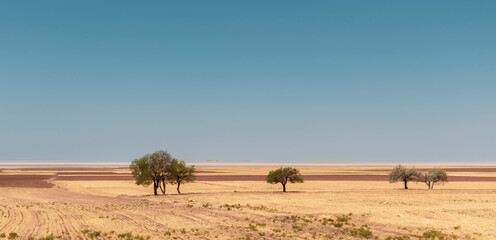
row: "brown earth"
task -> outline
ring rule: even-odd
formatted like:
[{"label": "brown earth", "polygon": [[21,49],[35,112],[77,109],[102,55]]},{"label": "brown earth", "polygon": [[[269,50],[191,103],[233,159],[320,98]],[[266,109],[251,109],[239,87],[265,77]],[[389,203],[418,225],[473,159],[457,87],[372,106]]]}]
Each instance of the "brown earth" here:
[{"label": "brown earth", "polygon": [[[40,169],[35,171],[4,170],[0,175],[0,234],[18,233],[20,239],[48,237],[51,233],[57,239],[127,239],[118,235],[129,233],[134,239],[138,235],[152,239],[352,239],[366,239],[356,235],[361,227],[371,231],[370,239],[385,239],[389,236],[422,236],[424,232],[435,231],[441,232],[445,239],[496,239],[496,229],[493,222],[496,211],[496,180],[481,182],[476,180],[491,178],[496,175],[481,175],[482,172],[465,170],[466,176],[450,176],[450,183],[436,186],[435,190],[427,190],[425,184],[409,184],[410,190],[402,190],[402,183],[388,183],[383,173],[374,176],[378,167],[302,167],[306,182],[301,184],[289,184],[287,193],[282,193],[280,184],[271,185],[263,181],[265,173],[274,167],[214,167],[216,168],[199,168],[198,182],[181,185],[183,195],[175,194],[175,186],[167,185],[167,195],[153,196],[151,187],[136,186],[127,169],[118,169],[65,171]],[[38,188],[42,185],[53,188]]]},{"label": "brown earth", "polygon": [[[494,167],[465,167],[461,168],[457,167],[446,167],[442,168],[444,169],[448,172],[495,172],[496,174],[496,168]],[[386,169],[382,168],[384,169],[375,169],[370,171],[389,171],[392,169]],[[431,168],[415,168],[418,170],[423,171],[427,171]]]},{"label": "brown earth", "polygon": [[[311,181],[388,181],[388,175],[303,175],[304,180]],[[265,181],[266,177],[265,175],[211,175],[207,176],[197,176],[196,181]],[[102,176],[95,175],[91,176],[57,176],[54,180],[63,181],[132,181],[135,179],[131,176]],[[455,182],[492,181],[496,181],[496,177],[450,176],[449,181]]]},{"label": "brown earth", "polygon": [[[0,175],[0,187],[37,188],[49,188],[55,185],[47,180],[58,181],[134,181],[134,178],[128,173],[120,173],[108,171],[78,171],[56,172],[52,175],[33,175],[23,171],[16,174],[6,174]],[[367,175],[363,174],[357,175],[350,174],[346,175],[338,174],[330,175],[302,175],[306,181],[388,181],[388,175]],[[197,181],[265,181],[265,175],[232,175],[222,174],[215,171],[204,171],[197,171]],[[496,176],[492,177],[484,176],[449,176],[449,182],[489,182],[496,181]],[[493,172],[491,171],[483,171],[483,168],[461,168],[451,169],[447,171],[470,172]],[[218,175],[202,175],[202,173],[218,173]],[[375,169],[371,171],[383,171]]]},{"label": "brown earth", "polygon": [[0,173],[0,187],[4,187],[27,188],[50,188],[54,186],[54,184],[52,183],[46,182],[51,178],[55,176],[51,175],[32,175],[28,174],[16,175],[1,175]]}]

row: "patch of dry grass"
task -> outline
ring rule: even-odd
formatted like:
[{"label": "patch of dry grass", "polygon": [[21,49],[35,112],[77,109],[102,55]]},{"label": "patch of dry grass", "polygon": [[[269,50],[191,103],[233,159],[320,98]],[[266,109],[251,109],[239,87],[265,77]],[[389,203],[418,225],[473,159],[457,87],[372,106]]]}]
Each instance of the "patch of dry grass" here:
[{"label": "patch of dry grass", "polygon": [[[493,225],[493,218],[496,214],[496,182],[455,182],[438,186],[433,190],[427,190],[424,184],[410,184],[411,190],[403,191],[401,184],[390,184],[386,182],[349,182],[313,181],[288,185],[289,193],[282,193],[281,185],[272,185],[261,182],[200,182],[184,185],[183,195],[179,195],[169,186],[167,196],[151,196],[152,190],[138,186],[128,181],[69,181],[56,183],[57,187],[48,189],[20,188],[3,188],[0,197],[0,224],[6,240],[10,232],[16,233],[19,239],[53,239],[57,237],[61,239],[261,239],[399,239],[409,237],[413,239],[451,238],[464,239],[496,239],[496,230]],[[237,172],[246,173],[247,169],[229,168],[216,168],[226,174]],[[305,169],[322,175],[323,170],[319,168],[313,169]],[[253,174],[259,174],[267,169],[255,169]],[[351,171],[340,168],[335,171]]]}]

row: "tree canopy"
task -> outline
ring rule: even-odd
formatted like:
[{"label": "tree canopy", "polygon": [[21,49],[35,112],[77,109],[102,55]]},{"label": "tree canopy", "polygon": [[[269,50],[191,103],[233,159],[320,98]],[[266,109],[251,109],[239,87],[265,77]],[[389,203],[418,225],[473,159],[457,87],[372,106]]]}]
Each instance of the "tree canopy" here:
[{"label": "tree canopy", "polygon": [[392,183],[400,181],[404,182],[404,189],[408,189],[407,183],[410,181],[420,181],[422,177],[422,173],[417,170],[414,168],[406,168],[400,165],[399,165],[390,171],[389,176],[389,182]]},{"label": "tree canopy", "polygon": [[286,168],[281,167],[281,168],[274,170],[270,171],[266,179],[267,182],[273,184],[281,183],[283,187],[283,192],[286,192],[286,185],[288,182],[293,183],[303,183],[304,181],[298,169],[290,167],[284,167]]},{"label": "tree canopy", "polygon": [[439,182],[443,183],[448,181],[448,177],[446,171],[442,170],[444,169],[436,168],[432,168],[434,169],[430,169],[423,177],[423,181],[425,182],[429,189],[433,189],[434,185]]},{"label": "tree canopy", "polygon": [[166,174],[172,159],[170,154],[165,151],[161,150],[155,152],[151,154],[147,154],[139,159],[135,159],[129,166],[133,176],[135,177],[137,185],[148,186],[153,183],[154,193],[156,196],[158,191],[159,187],[164,195],[166,190],[165,188]]},{"label": "tree canopy", "polygon": [[187,166],[186,165],[184,161],[179,161],[176,159],[172,159],[169,166],[167,174],[167,179],[169,183],[173,184],[177,184],[177,190],[178,194],[181,194],[180,189],[180,185],[183,183],[194,182],[196,178],[195,173],[195,166],[193,165],[189,167]]}]

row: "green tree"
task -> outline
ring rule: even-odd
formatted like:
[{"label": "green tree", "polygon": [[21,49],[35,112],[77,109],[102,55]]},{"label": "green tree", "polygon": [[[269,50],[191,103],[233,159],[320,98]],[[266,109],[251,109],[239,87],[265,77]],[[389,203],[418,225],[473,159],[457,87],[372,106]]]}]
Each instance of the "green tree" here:
[{"label": "green tree", "polygon": [[399,165],[393,169],[392,170],[389,174],[389,182],[392,183],[400,181],[404,182],[404,189],[408,189],[407,185],[408,181],[420,181],[422,177],[422,176],[421,172],[420,172],[414,168],[406,168],[400,165]]},{"label": "green tree", "polygon": [[178,161],[176,158],[172,159],[168,169],[167,175],[167,179],[169,183],[174,184],[172,185],[177,184],[177,190],[178,194],[181,194],[180,189],[180,185],[183,183],[194,182],[196,178],[195,173],[195,166],[193,165],[189,167],[188,167],[184,161]]},{"label": "green tree", "polygon": [[442,170],[444,169],[436,168],[432,168],[434,169],[430,169],[427,173],[423,175],[423,179],[422,179],[426,184],[428,187],[428,189],[433,189],[434,185],[439,182],[444,183],[448,181],[448,177],[446,171]]},{"label": "green tree", "polygon": [[266,178],[266,182],[273,184],[281,183],[283,187],[283,192],[286,192],[286,185],[288,182],[293,183],[303,183],[304,181],[298,169],[290,167],[286,167],[284,168],[282,167],[280,168],[272,171],[271,170]]},{"label": "green tree", "polygon": [[162,150],[154,152],[151,156],[151,160],[152,178],[157,179],[156,183],[160,188],[163,194],[165,194],[166,188],[165,184],[167,172],[172,160],[172,159],[171,155],[167,152]]},{"label": "green tree", "polygon": [[136,183],[137,185],[148,186],[153,183],[154,194],[158,196],[158,189],[160,188],[163,194],[165,194],[165,183],[167,171],[171,162],[171,158],[170,154],[165,151],[160,150],[155,152],[151,154],[147,154],[139,159],[135,159],[129,166],[133,176],[135,177]]}]

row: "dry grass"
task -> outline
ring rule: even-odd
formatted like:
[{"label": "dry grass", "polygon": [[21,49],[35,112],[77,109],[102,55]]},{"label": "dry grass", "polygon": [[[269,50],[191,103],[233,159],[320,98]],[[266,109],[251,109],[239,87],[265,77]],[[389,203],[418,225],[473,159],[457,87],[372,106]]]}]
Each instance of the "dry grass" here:
[{"label": "dry grass", "polygon": [[[496,213],[496,182],[455,182],[438,186],[429,192],[424,184],[410,184],[411,189],[407,191],[401,189],[402,185],[383,182],[308,181],[302,184],[293,184],[288,186],[289,193],[281,193],[281,185],[272,185],[262,182],[237,181],[227,182],[200,182],[184,185],[182,189],[183,195],[176,195],[174,186],[168,186],[168,196],[151,196],[152,189],[138,186],[128,181],[56,181],[56,187],[44,189],[28,188],[0,188],[0,240],[3,232],[8,239],[9,233],[16,233],[19,239],[50,237],[64,239],[159,239],[336,239],[386,239],[390,237],[408,236],[412,239],[437,237],[465,239],[496,239],[496,231],[493,220]],[[377,169],[364,167],[354,169],[350,167],[301,167],[303,174],[335,174],[345,172],[375,174]],[[213,168],[198,168],[200,170],[225,174],[260,174],[268,172],[268,168],[217,167]],[[492,173],[476,173],[462,172],[471,176],[484,176]],[[26,172],[9,170],[1,174],[21,174]],[[126,170],[119,169],[114,171],[125,174]],[[41,173],[31,170],[29,174]]]}]

